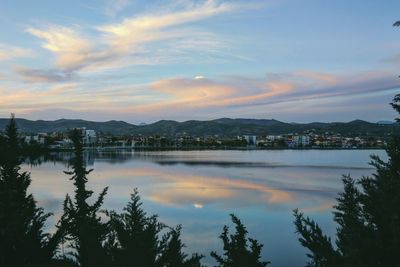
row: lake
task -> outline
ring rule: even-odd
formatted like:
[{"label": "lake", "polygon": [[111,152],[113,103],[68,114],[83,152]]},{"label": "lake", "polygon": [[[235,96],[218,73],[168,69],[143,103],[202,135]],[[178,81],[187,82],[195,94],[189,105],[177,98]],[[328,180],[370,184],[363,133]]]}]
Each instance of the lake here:
[{"label": "lake", "polygon": [[[382,150],[249,150],[243,151],[221,150],[209,150],[205,151],[144,151],[90,152],[85,154],[87,167],[95,169],[89,176],[88,187],[98,193],[106,186],[110,187],[103,207],[120,211],[127,203],[134,188],[138,188],[146,211],[150,214],[158,214],[161,221],[173,226],[183,224],[182,237],[187,246],[186,253],[198,252],[207,256],[203,262],[211,267],[213,262],[209,255],[212,250],[220,251],[223,245],[218,238],[224,224],[231,225],[229,214],[233,213],[238,216],[247,227],[250,236],[264,244],[263,258],[272,262],[271,267],[305,266],[307,252],[299,245],[293,224],[292,210],[297,208],[316,220],[327,234],[333,235],[336,226],[332,221],[332,207],[338,194],[342,189],[341,178],[342,174],[350,174],[354,179],[373,173],[374,169],[369,166],[369,155],[376,154],[387,160],[386,153]],[[30,188],[39,204],[47,211],[55,214],[49,221],[49,225],[54,224],[60,216],[65,195],[73,192],[73,184],[63,172],[68,169],[68,159],[71,155],[67,153],[54,154],[51,160],[43,158],[40,165],[23,164],[23,169],[31,172],[32,184]]]}]

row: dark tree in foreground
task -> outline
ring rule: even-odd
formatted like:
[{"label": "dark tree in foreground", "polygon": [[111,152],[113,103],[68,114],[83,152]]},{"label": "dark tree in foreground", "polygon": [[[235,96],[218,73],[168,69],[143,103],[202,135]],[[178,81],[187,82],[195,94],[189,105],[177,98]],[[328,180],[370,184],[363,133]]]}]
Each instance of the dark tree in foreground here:
[{"label": "dark tree in foreground", "polygon": [[110,266],[110,260],[105,245],[106,238],[109,231],[108,224],[102,222],[99,215],[100,209],[107,191],[107,187],[103,190],[97,199],[92,205],[88,203],[89,198],[93,195],[93,191],[86,189],[87,176],[92,170],[86,170],[83,155],[82,138],[78,130],[74,130],[71,136],[75,149],[75,156],[72,160],[72,171],[64,173],[72,176],[70,179],[74,182],[75,190],[74,202],[67,194],[64,204],[64,213],[61,220],[61,224],[59,228],[65,233],[65,237],[69,244],[76,251],[72,254],[81,267],[104,266]]},{"label": "dark tree in foreground", "polygon": [[172,229],[166,234],[163,237],[161,243],[161,255],[158,261],[159,266],[166,267],[202,267],[200,261],[203,257],[203,256],[195,253],[190,257],[182,251],[185,246],[180,238],[181,234],[181,228],[180,224],[176,228]]},{"label": "dark tree in foreground", "polygon": [[[200,267],[200,259],[203,257],[196,254],[189,258],[182,250],[185,247],[180,238],[181,226],[172,229],[159,222],[157,216],[148,216],[142,208],[142,204],[137,189],[135,189],[130,201],[121,214],[119,214],[114,211],[109,212],[111,231],[108,240],[109,247],[113,260],[113,266],[165,267]],[[170,230],[162,235],[161,233],[168,229]]]},{"label": "dark tree in foreground", "polygon": [[124,209],[123,213],[119,214],[114,211],[108,212],[110,219],[110,223],[112,231],[109,240],[111,254],[114,261],[114,265],[123,267],[128,266],[133,266],[153,267],[158,266],[157,261],[160,251],[160,243],[159,236],[160,232],[165,226],[159,222],[157,216],[147,216],[146,212],[141,208],[142,204],[137,190],[136,188],[131,196],[131,200]]},{"label": "dark tree in foreground", "polygon": [[334,267],[339,266],[339,256],[333,247],[330,238],[323,234],[322,230],[317,224],[317,223],[308,217],[306,217],[301,213],[296,210],[294,212],[295,220],[295,224],[297,232],[300,236],[299,240],[302,246],[308,249],[311,253],[306,254],[310,259],[306,266],[309,267]]},{"label": "dark tree in foreground", "polygon": [[20,148],[16,123],[13,115],[6,129],[5,135],[2,139],[0,154],[0,266],[5,266],[9,267],[16,266],[50,266],[53,257],[56,252],[60,237],[59,232],[52,236],[44,232],[45,223],[50,214],[44,212],[42,208],[38,207],[32,195],[27,192],[31,181],[29,173],[20,171]]},{"label": "dark tree in foreground", "polygon": [[[384,161],[377,156],[372,156],[371,165],[377,169],[372,176],[363,177],[356,181],[348,176],[343,177],[344,189],[337,199],[334,214],[334,220],[338,225],[336,235],[336,248],[332,245],[331,240],[323,234],[319,226],[312,220],[295,210],[295,224],[297,231],[300,236],[299,240],[303,246],[310,250],[309,256],[310,260],[309,266],[372,266],[377,267],[400,266],[400,136],[395,132],[386,150],[388,157],[388,162]],[[396,111],[400,112],[400,95],[396,95],[391,105]]]},{"label": "dark tree in foreground", "polygon": [[220,238],[223,242],[224,256],[219,256],[216,252],[212,252],[211,255],[217,262],[219,267],[263,267],[267,266],[270,262],[261,262],[261,252],[263,245],[258,243],[258,241],[247,237],[248,232],[245,227],[242,223],[235,215],[231,214],[232,221],[235,225],[236,233],[229,235],[229,230],[228,226],[224,226],[222,234],[221,233]]}]

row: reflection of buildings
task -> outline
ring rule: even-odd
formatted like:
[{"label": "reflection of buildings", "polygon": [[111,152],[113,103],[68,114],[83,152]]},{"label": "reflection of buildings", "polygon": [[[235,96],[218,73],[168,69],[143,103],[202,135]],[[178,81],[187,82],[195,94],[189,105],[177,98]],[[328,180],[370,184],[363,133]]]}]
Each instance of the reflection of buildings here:
[{"label": "reflection of buildings", "polygon": [[[122,163],[133,159],[134,157],[137,158],[133,152],[128,152],[121,150],[103,151],[105,152],[94,150],[84,150],[83,155],[83,159],[86,166],[93,166],[96,161],[100,161],[110,163]],[[36,157],[28,157],[24,159],[25,162],[31,164],[35,165],[39,165],[45,162],[58,162],[62,163],[67,166],[75,156],[75,153],[72,151],[66,151],[62,152],[54,152]]]},{"label": "reflection of buildings", "polygon": [[83,155],[84,155],[84,158],[85,166],[93,166],[95,161],[96,156],[95,153],[90,153],[92,152],[85,151]]}]

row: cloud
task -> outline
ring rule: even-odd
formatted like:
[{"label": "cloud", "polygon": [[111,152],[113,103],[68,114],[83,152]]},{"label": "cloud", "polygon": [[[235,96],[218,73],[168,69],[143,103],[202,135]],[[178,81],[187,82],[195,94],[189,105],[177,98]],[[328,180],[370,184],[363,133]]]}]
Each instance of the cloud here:
[{"label": "cloud", "polygon": [[92,57],[94,46],[89,38],[85,38],[75,29],[59,26],[50,26],[44,29],[27,28],[26,31],[44,41],[42,47],[50,51],[56,55],[56,66],[63,70],[69,70],[71,71],[82,68],[86,63]]},{"label": "cloud", "polygon": [[73,73],[65,71],[55,69],[53,70],[31,69],[24,68],[20,67],[18,67],[15,69],[17,73],[23,77],[25,81],[29,82],[46,83],[58,82],[62,82],[70,80],[73,76]]},{"label": "cloud", "polygon": [[[145,42],[160,38],[168,38],[168,34],[163,34],[160,30],[177,26],[196,21],[202,20],[215,15],[233,10],[233,6],[225,3],[218,4],[214,1],[205,1],[201,4],[193,4],[189,5],[182,10],[169,13],[165,13],[146,15],[125,19],[120,23],[97,27],[100,31],[106,33],[109,41],[113,45],[119,47],[130,47],[138,42]],[[144,37],[142,38],[131,38],[137,35]]]},{"label": "cloud", "polygon": [[400,82],[394,75],[386,73],[367,73],[348,75],[334,75],[325,73],[306,71],[300,71],[300,72],[269,74],[264,79],[256,78],[250,78],[234,76],[223,79],[188,79],[180,78],[160,80],[151,84],[150,88],[156,92],[166,95],[162,100],[156,103],[146,105],[145,110],[150,111],[165,110],[186,107],[190,109],[197,108],[224,108],[222,107],[237,108],[247,106],[266,105],[301,100],[323,99],[344,96],[352,96],[395,89],[400,87]]},{"label": "cloud", "polygon": [[23,48],[0,43],[0,61],[4,61],[11,60],[19,58],[33,57],[34,55],[33,51],[30,49]]},{"label": "cloud", "polygon": [[209,104],[222,101],[224,98],[236,94],[237,89],[230,85],[216,82],[205,79],[188,79],[176,78],[174,79],[166,79],[157,81],[149,85],[151,89],[164,94],[171,97],[169,104],[175,105],[178,104],[190,104],[198,106],[202,106],[206,103]]},{"label": "cloud", "polygon": [[[350,119],[350,111],[359,118],[368,111],[368,106],[363,107],[361,99],[372,97],[379,100],[379,105],[386,105],[390,100],[387,96],[394,94],[393,90],[400,88],[400,82],[394,73],[372,72],[345,74],[337,74],[308,71],[300,71],[268,74],[264,77],[255,77],[235,76],[191,78],[180,77],[157,80],[147,84],[133,85],[106,83],[97,83],[94,90],[92,81],[81,79],[74,83],[68,82],[74,74],[54,71],[49,71],[18,69],[19,73],[27,80],[38,82],[49,82],[54,81],[61,82],[67,89],[61,90],[59,84],[47,85],[39,90],[35,88],[28,90],[20,87],[8,89],[10,94],[1,93],[0,105],[5,112],[9,113],[8,109],[13,108],[14,112],[18,111],[27,114],[47,114],[45,110],[58,109],[71,110],[86,118],[97,119],[129,119],[136,117],[142,120],[174,119],[185,120],[190,118],[195,119],[206,119],[224,116],[235,117],[258,117],[273,116],[278,119],[291,114],[290,121],[299,118],[294,116],[310,116],[330,114],[348,113],[346,119]],[[337,111],[337,107],[345,103],[350,106],[356,101],[357,105],[350,110],[344,107]],[[48,119],[61,113],[47,112]]]},{"label": "cloud", "polygon": [[110,0],[107,5],[105,9],[105,14],[108,16],[113,17],[117,15],[117,13],[118,13],[130,5],[131,5],[132,1],[130,0]]},{"label": "cloud", "polygon": [[[55,55],[55,66],[59,72],[68,73],[75,72],[79,73],[86,72],[90,73],[105,70],[114,70],[133,65],[150,64],[160,64],[190,58],[194,51],[213,54],[221,50],[226,45],[219,37],[212,33],[191,27],[186,27],[190,23],[206,19],[213,16],[235,10],[236,5],[209,0],[200,2],[194,1],[188,1],[181,5],[168,7],[165,11],[156,11],[143,15],[123,19],[121,22],[96,26],[89,29],[83,29],[77,26],[69,27],[54,25],[39,27],[28,27],[25,31],[42,40],[42,47]],[[115,1],[115,7],[121,8],[129,3],[126,1]]]},{"label": "cloud", "polygon": [[385,59],[384,58],[384,62],[389,63],[396,64],[400,63],[400,54],[396,54],[394,55],[393,55]]}]

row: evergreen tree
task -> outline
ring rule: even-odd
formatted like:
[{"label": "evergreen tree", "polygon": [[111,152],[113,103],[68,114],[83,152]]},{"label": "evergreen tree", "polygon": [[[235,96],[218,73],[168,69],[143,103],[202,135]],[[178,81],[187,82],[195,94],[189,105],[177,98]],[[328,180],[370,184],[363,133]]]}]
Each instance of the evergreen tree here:
[{"label": "evergreen tree", "polygon": [[109,242],[112,256],[113,256],[114,265],[123,267],[128,266],[132,266],[153,267],[158,266],[157,260],[160,254],[160,243],[159,236],[160,232],[165,226],[159,222],[157,216],[147,216],[146,212],[141,208],[142,204],[137,190],[136,188],[131,196],[131,200],[125,208],[122,214],[119,214],[114,211],[108,212],[110,219],[110,224],[112,229],[112,233],[109,237]]},{"label": "evergreen tree", "polygon": [[336,243],[339,255],[341,255],[341,266],[369,266],[370,263],[376,261],[372,258],[374,255],[374,244],[372,243],[373,237],[371,236],[372,230],[366,223],[366,221],[363,215],[363,208],[361,200],[362,195],[357,186],[356,181],[348,175],[343,177],[342,181],[344,186],[344,191],[340,193],[337,199],[338,204],[334,206],[334,220],[338,225],[336,234],[337,238]]},{"label": "evergreen tree", "polygon": [[181,230],[182,228],[180,224],[175,228],[171,228],[169,232],[163,236],[161,243],[161,255],[158,261],[158,266],[165,267],[202,267],[200,260],[204,257],[196,253],[195,253],[190,257],[182,251],[185,246],[180,238],[181,234]]},{"label": "evergreen tree", "polygon": [[[338,226],[336,234],[336,242],[337,248],[333,248],[330,239],[322,234],[322,229],[314,222],[295,210],[295,225],[300,237],[301,244],[310,250],[309,256],[311,260],[309,266],[372,266],[377,267],[400,266],[400,138],[399,134],[394,133],[386,150],[389,160],[385,162],[377,156],[372,156],[371,165],[377,169],[372,176],[363,177],[357,181],[348,176],[343,177],[344,189],[337,199],[338,204],[334,208],[334,219]],[[396,111],[400,112],[400,95],[396,95],[391,105]]]},{"label": "evergreen tree", "polygon": [[296,232],[300,235],[299,241],[303,247],[307,248],[311,252],[306,255],[310,260],[306,266],[309,267],[335,267],[339,266],[339,256],[333,247],[330,238],[323,234],[322,230],[317,223],[308,217],[306,217],[301,213],[296,210],[294,211]]},{"label": "evergreen tree", "polygon": [[65,234],[66,239],[75,251],[73,255],[75,259],[81,267],[89,267],[110,266],[109,256],[105,246],[105,242],[109,229],[108,224],[102,222],[99,215],[100,209],[107,191],[107,187],[103,190],[97,199],[93,204],[88,204],[88,199],[93,195],[93,191],[86,189],[87,175],[93,170],[86,170],[83,157],[82,135],[75,129],[72,133],[71,138],[75,148],[75,156],[72,160],[72,170],[64,173],[73,176],[69,179],[73,180],[75,188],[74,195],[75,193],[74,201],[67,194],[64,204],[64,213],[61,220],[60,228]]},{"label": "evergreen tree", "polygon": [[6,129],[0,153],[0,266],[5,266],[9,267],[16,266],[49,266],[56,251],[60,237],[60,233],[58,232],[52,236],[44,232],[45,223],[50,214],[44,212],[42,208],[38,207],[32,195],[27,193],[28,188],[31,182],[30,173],[20,171],[20,148],[18,138],[18,131],[13,114]]},{"label": "evergreen tree", "polygon": [[[148,216],[142,208],[142,203],[136,188],[131,196],[131,200],[120,215],[114,211],[106,212],[110,218],[110,223],[111,229],[107,244],[108,244],[113,260],[114,266],[167,267],[201,267],[200,261],[202,256],[194,254],[189,258],[183,251],[184,245],[180,239],[181,229],[181,225],[174,229],[168,227],[164,224],[159,222],[156,215]],[[170,229],[165,234],[161,235],[166,229]]]},{"label": "evergreen tree", "polygon": [[211,256],[217,261],[218,265],[217,267],[263,267],[267,266],[271,262],[265,262],[261,261],[261,252],[263,245],[258,243],[258,241],[247,237],[248,232],[246,228],[242,223],[235,215],[231,214],[232,221],[235,225],[235,234],[229,235],[229,230],[228,226],[224,226],[222,234],[220,235],[220,239],[223,241],[224,257],[220,256],[215,252],[211,252]]}]

